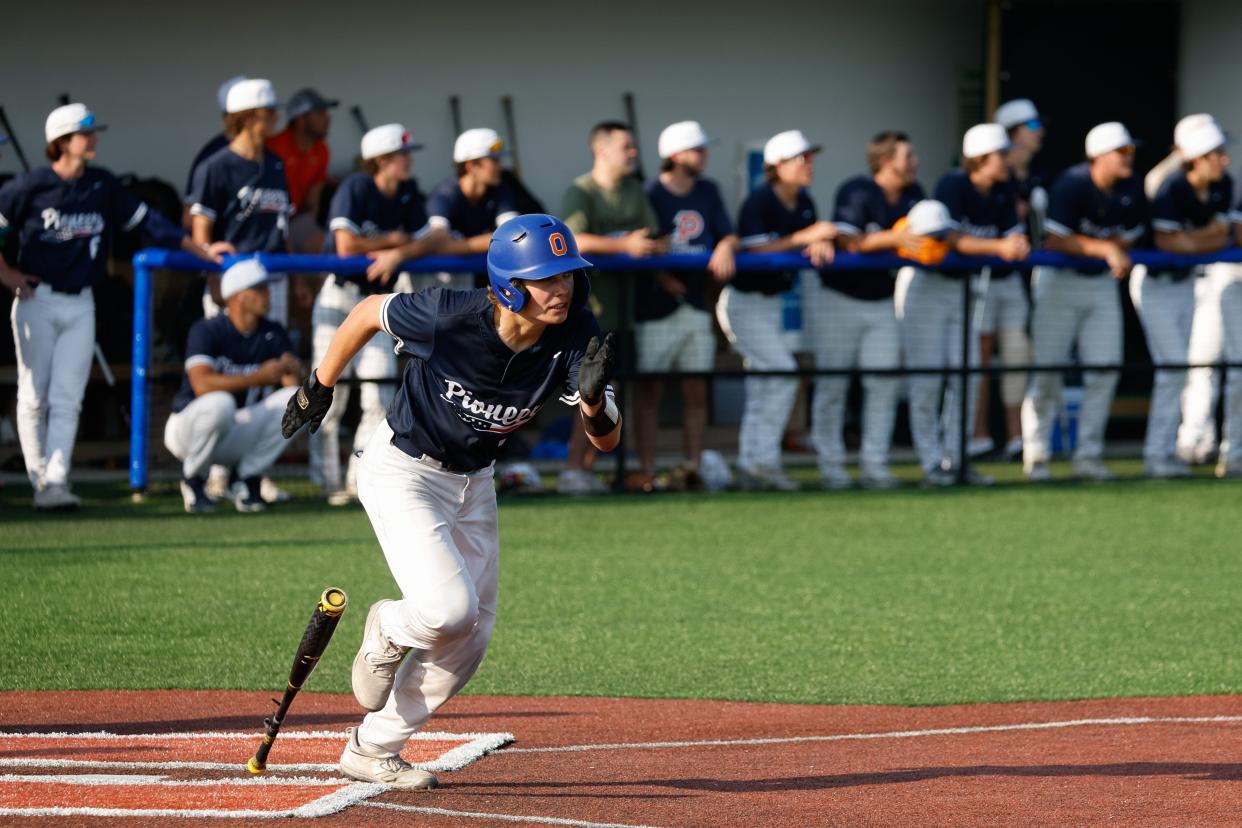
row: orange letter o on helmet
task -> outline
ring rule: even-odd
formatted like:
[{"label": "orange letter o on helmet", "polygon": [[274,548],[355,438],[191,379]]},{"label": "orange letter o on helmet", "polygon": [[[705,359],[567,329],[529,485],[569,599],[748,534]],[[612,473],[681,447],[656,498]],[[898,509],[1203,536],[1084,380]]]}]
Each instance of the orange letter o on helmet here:
[{"label": "orange letter o on helmet", "polygon": [[567,252],[567,245],[565,237],[561,233],[557,232],[550,235],[548,239],[553,253],[557,256],[564,256]]}]

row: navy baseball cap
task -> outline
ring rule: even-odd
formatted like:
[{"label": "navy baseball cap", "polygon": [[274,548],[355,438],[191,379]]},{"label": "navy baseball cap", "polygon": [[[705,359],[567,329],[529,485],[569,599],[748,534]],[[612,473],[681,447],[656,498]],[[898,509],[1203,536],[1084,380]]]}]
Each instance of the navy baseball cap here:
[{"label": "navy baseball cap", "polygon": [[315,111],[324,111],[339,106],[339,100],[326,99],[313,88],[304,88],[294,93],[286,105],[286,117],[291,119]]}]

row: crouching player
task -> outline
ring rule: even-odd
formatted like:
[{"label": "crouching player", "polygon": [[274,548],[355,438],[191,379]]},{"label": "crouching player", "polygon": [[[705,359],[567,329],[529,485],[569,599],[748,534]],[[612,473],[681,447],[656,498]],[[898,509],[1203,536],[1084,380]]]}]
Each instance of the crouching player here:
[{"label": "crouching player", "polygon": [[620,416],[607,382],[614,360],[613,334],[601,344],[598,323],[586,306],[589,284],[574,235],[559,219],[541,213],[511,219],[493,233],[486,259],[490,288],[467,291],[430,288],[417,293],[368,296],[348,315],[319,364],[287,406],[282,432],[289,438],[308,422],[316,430],[331,404],[334,384],[352,357],[382,329],[411,357],[391,407],[364,450],[358,474],[359,495],[402,595],[401,600],[381,600],[371,607],[351,676],[355,697],[370,714],[350,733],[339,767],[350,778],[408,789],[433,788],[436,777],[405,762],[399,754],[408,739],[470,679],[481,662],[495,623],[500,548],[492,464],[511,434],[534,417],[552,395],[578,408],[589,440],[600,451],[613,450],[620,438]]},{"label": "crouching player", "polygon": [[264,511],[265,502],[260,493],[261,479],[286,446],[280,434],[281,413],[301,380],[302,368],[284,328],[266,317],[270,309],[269,274],[256,259],[247,259],[230,266],[220,282],[228,314],[194,322],[188,334],[183,385],[174,400],[164,435],[166,447],[182,464],[181,488],[187,513],[210,512],[215,506],[206,493],[204,475],[213,464],[236,468],[238,478],[230,490],[236,508],[242,512]]}]

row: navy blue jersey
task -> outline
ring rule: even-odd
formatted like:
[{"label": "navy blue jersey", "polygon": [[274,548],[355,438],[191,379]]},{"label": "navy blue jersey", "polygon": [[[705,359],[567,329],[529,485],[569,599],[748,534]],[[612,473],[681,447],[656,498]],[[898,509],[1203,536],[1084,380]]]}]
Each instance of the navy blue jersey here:
[{"label": "navy blue jersey", "polygon": [[[916,181],[903,188],[895,202],[890,202],[884,190],[869,175],[861,175],[843,182],[836,194],[833,220],[841,233],[853,236],[860,236],[891,229],[896,222],[907,214],[912,206],[925,197],[922,187]],[[820,274],[822,283],[826,286],[858,299],[871,300],[887,299],[893,296],[896,273],[888,268],[851,271],[824,270]]]},{"label": "navy blue jersey", "polygon": [[[1111,239],[1118,238],[1134,244],[1146,234],[1148,219],[1148,203],[1143,191],[1141,175],[1117,181],[1111,193],[1105,194],[1091,180],[1089,162],[1083,162],[1068,169],[1057,178],[1049,195],[1049,206],[1044,228],[1048,233],[1063,237],[1082,235],[1097,239]],[[1078,269],[1083,275],[1102,275],[1109,271],[1103,263],[1098,268]]]},{"label": "navy blue jersey", "polygon": [[[659,236],[668,236],[671,254],[711,253],[720,240],[734,233],[733,226],[716,184],[708,179],[697,179],[689,193],[683,196],[674,195],[656,178],[647,187],[647,195],[659,221]],[[675,297],[660,287],[654,273],[638,273],[635,317],[639,322],[664,318],[676,311],[680,303],[685,302],[699,309],[705,309],[705,287],[708,277],[707,270],[693,271],[671,271],[670,275],[686,287],[685,295]]]},{"label": "navy blue jersey", "polygon": [[394,445],[413,456],[430,455],[458,473],[476,470],[492,463],[511,434],[536,416],[548,398],[557,393],[565,404],[578,404],[577,376],[589,339],[600,334],[594,315],[585,308],[571,312],[566,323],[549,327],[534,345],[516,354],[501,340],[495,328],[494,309],[485,289],[458,291],[436,287],[411,294],[393,294],[385,299],[380,312],[382,328],[398,340],[398,349],[412,356],[406,365],[400,387],[388,411],[387,420],[394,432]]},{"label": "navy blue jersey", "polygon": [[[193,401],[196,396],[189,382],[188,369],[200,365],[206,365],[219,374],[243,375],[255,372],[263,362],[280,357],[294,350],[286,331],[280,324],[266,318],[260,318],[256,329],[247,335],[238,331],[224,313],[215,317],[196,321],[190,328],[187,340],[184,366],[187,371],[180,389],[174,398],[171,409],[175,413],[181,411]],[[249,388],[232,394],[239,408],[258,402],[274,389],[270,386]]]},{"label": "navy blue jersey", "polygon": [[[360,237],[371,238],[393,231],[402,231],[414,238],[426,229],[427,219],[423,196],[414,179],[401,182],[394,197],[388,197],[381,192],[370,175],[359,171],[347,177],[338,188],[332,198],[329,211],[329,231],[325,237],[323,252],[330,255],[337,255],[335,231],[343,230]],[[339,282],[352,282],[358,285],[364,294],[390,292],[391,286],[367,280],[364,273],[335,276]]]},{"label": "navy blue jersey", "polygon": [[[1187,178],[1184,170],[1178,170],[1164,180],[1151,204],[1151,224],[1154,231],[1174,232],[1204,228],[1219,220],[1230,224],[1239,219],[1231,208],[1233,196],[1233,181],[1227,173],[1218,181],[1210,183],[1206,200],[1201,200]],[[1192,268],[1181,268],[1167,272],[1183,277],[1191,274]]]},{"label": "navy blue jersey", "polygon": [[478,202],[472,202],[463,194],[457,177],[450,177],[439,184],[427,199],[428,220],[432,228],[446,230],[461,238],[468,238],[484,234],[490,234],[503,222],[518,215],[511,192],[508,187],[502,184],[488,188]]},{"label": "navy blue jersey", "polygon": [[48,166],[16,176],[0,189],[0,247],[17,246],[10,259],[19,271],[37,277],[57,291],[75,292],[97,284],[106,277],[106,245],[115,233],[140,230],[149,244],[175,248],[181,245],[185,232],[129,193],[111,172],[101,168],[87,167],[77,179],[64,180]]},{"label": "navy blue jersey", "polygon": [[199,151],[192,160],[187,178],[183,201],[186,206],[192,206],[193,202],[190,197],[193,191],[196,172],[202,163],[220,150],[229,145],[229,138],[223,133],[216,133]]},{"label": "navy blue jersey", "polygon": [[[739,215],[738,230],[743,248],[759,246],[790,235],[815,223],[818,219],[815,203],[804,189],[799,191],[795,208],[791,210],[783,203],[769,184],[754,190],[744,201]],[[738,271],[731,284],[737,290],[759,292],[769,296],[788,291],[795,281],[796,271]]]},{"label": "navy blue jersey", "polygon": [[192,204],[190,214],[203,216],[213,221],[212,241],[230,241],[239,253],[286,252],[287,219],[292,210],[286,183],[283,163],[277,155],[265,149],[262,164],[242,157],[226,146],[199,165],[188,199]]},{"label": "navy blue jersey", "polygon": [[[1017,190],[1008,182],[996,182],[985,195],[972,184],[966,171],[954,170],[943,176],[937,184],[933,198],[945,204],[952,219],[957,223],[959,232],[964,235],[986,239],[999,239],[1008,235],[1025,233],[1025,227],[1020,221],[1017,214]],[[1013,271],[1000,272],[993,268],[992,278],[1003,278]],[[962,275],[963,271],[943,271],[944,275]]]}]

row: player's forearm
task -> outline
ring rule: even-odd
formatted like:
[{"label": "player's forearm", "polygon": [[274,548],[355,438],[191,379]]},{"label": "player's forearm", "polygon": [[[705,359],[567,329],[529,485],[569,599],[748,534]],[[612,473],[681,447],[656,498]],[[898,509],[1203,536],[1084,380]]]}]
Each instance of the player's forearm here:
[{"label": "player's forearm", "polygon": [[204,367],[200,372],[192,370],[189,374],[189,382],[196,396],[202,396],[208,393],[219,391],[234,393],[245,391],[253,387],[267,384],[259,379],[258,374],[222,374]]},{"label": "player's forearm", "polygon": [[1062,236],[1054,234],[1049,234],[1044,243],[1048,250],[1074,256],[1079,256],[1104,259],[1113,251],[1114,242],[1108,240],[1096,239],[1078,234],[1070,236]]},{"label": "player's forearm", "polygon": [[953,245],[957,253],[967,256],[1000,256],[1002,251],[1002,241],[998,239],[989,239],[966,235],[959,235]]},{"label": "player's forearm", "polygon": [[210,245],[213,226],[212,220],[204,216],[198,215],[192,215],[191,220],[191,238],[194,243],[200,246]]},{"label": "player's forearm", "polygon": [[344,369],[363,346],[381,329],[380,320],[380,308],[387,295],[374,295],[366,298],[353,309],[333,337],[324,358],[314,370],[320,384],[333,387]]},{"label": "player's forearm", "polygon": [[799,241],[796,234],[776,239],[768,242],[747,246],[744,250],[749,253],[778,252],[786,252],[800,250],[807,245]]},{"label": "player's forearm", "polygon": [[354,235],[345,231],[333,231],[337,234],[335,239],[338,255],[345,256],[355,256],[389,249],[393,247],[392,239],[383,237],[367,238]]},{"label": "player's forearm", "polygon": [[575,237],[581,254],[588,255],[592,254],[599,255],[609,255],[626,253],[623,237],[613,237],[587,233],[576,233]]},{"label": "player's forearm", "polygon": [[903,237],[901,233],[890,230],[884,230],[864,235],[860,237],[843,237],[849,251],[863,254],[888,251],[897,249]]}]

